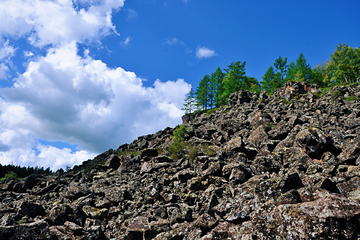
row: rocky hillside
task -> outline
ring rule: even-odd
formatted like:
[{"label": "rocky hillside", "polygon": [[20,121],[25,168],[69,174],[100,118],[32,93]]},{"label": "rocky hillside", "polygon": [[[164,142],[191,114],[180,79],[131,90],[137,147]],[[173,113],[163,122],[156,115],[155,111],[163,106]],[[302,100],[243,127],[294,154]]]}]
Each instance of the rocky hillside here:
[{"label": "rocky hillside", "polygon": [[154,134],[140,137],[130,144],[122,145],[116,150],[110,150],[65,173],[61,170],[52,175],[33,175],[21,180],[13,180],[1,185],[0,198],[0,239],[155,239],[159,240],[204,239],[360,239],[360,86],[335,87],[324,95],[316,86],[307,86],[296,83],[289,83],[269,98],[263,93],[258,95],[247,92],[239,92],[230,96],[229,106],[201,114],[184,117],[184,124],[175,129],[167,128]]}]

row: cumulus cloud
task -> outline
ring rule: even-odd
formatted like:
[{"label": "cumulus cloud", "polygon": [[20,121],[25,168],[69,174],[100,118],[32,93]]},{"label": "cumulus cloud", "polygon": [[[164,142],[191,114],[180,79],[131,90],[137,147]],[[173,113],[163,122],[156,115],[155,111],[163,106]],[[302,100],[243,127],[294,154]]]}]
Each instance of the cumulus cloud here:
[{"label": "cumulus cloud", "polygon": [[112,11],[116,10],[123,6],[125,0],[107,0],[101,1],[79,0],[75,1],[69,0],[58,0],[50,1],[36,0],[32,1],[22,0],[4,0],[0,2],[0,34],[7,36],[27,37],[31,44],[38,46],[42,46],[50,44],[58,44],[75,40],[79,42],[96,41],[101,37],[115,31],[115,27],[111,22]]},{"label": "cumulus cloud", "polygon": [[0,80],[6,79],[7,77],[7,73],[9,70],[7,66],[3,63],[0,63]]},{"label": "cumulus cloud", "polygon": [[[1,39],[26,39],[30,45],[30,49],[20,49],[26,59],[23,65],[26,71],[17,74],[17,78],[12,79],[13,86],[0,89],[0,163],[30,166],[40,166],[49,167],[53,170],[80,163],[110,148],[116,148],[120,144],[133,141],[138,136],[155,132],[168,126],[174,126],[180,123],[182,112],[183,99],[191,86],[181,79],[163,82],[157,79],[151,88],[143,86],[143,80],[134,73],[120,68],[110,68],[103,62],[92,58],[87,48],[81,56],[78,47],[79,42],[84,45],[93,42],[100,42],[101,38],[111,33],[117,34],[111,19],[113,11],[117,11],[124,4],[124,0],[7,0],[2,0],[0,4],[0,61],[0,79],[7,78],[11,61],[17,49],[10,44],[11,41]],[[63,142],[76,148],[60,147],[50,142]],[[123,43],[126,47],[130,42],[132,37],[127,37]],[[128,11],[129,16],[136,17],[136,12]]]},{"label": "cumulus cloud", "polygon": [[217,55],[214,50],[212,50],[206,47],[198,47],[196,51],[196,57],[200,59],[205,58],[209,58]]},{"label": "cumulus cloud", "polygon": [[[9,40],[8,40],[4,42],[0,48],[0,60],[9,59],[13,56],[14,56],[14,54],[16,50],[14,47],[9,45]],[[1,40],[0,38],[0,45],[2,41]]]},{"label": "cumulus cloud", "polygon": [[[132,141],[138,136],[155,132],[169,125],[174,126],[180,123],[182,113],[181,109],[184,97],[190,89],[190,85],[180,79],[173,81],[162,82],[158,79],[152,87],[144,87],[141,79],[132,72],[128,72],[121,68],[111,69],[101,61],[93,59],[87,54],[83,57],[78,56],[77,42],[73,41],[60,47],[49,49],[47,55],[29,63],[27,70],[16,79],[13,87],[0,89],[1,100],[0,125],[0,142],[5,150],[0,153],[0,158],[2,162],[16,161],[16,164],[33,165],[40,163],[53,169],[75,164],[111,147],[116,148],[118,144]],[[60,149],[49,146],[38,145],[37,139],[56,140],[78,145],[79,151],[72,152],[68,148]]]}]

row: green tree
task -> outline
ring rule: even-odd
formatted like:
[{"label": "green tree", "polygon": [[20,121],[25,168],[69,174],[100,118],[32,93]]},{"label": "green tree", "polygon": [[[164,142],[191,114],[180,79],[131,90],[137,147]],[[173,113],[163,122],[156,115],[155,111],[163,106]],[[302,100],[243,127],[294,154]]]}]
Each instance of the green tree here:
[{"label": "green tree", "polygon": [[200,82],[199,85],[196,90],[196,92],[197,106],[202,108],[202,110],[207,110],[208,105],[209,101],[209,86],[210,76],[206,74]]},{"label": "green tree", "polygon": [[219,107],[223,104],[221,96],[222,96],[222,89],[223,91],[222,84],[225,75],[222,71],[220,67],[218,66],[215,72],[212,73],[210,79],[211,90],[213,91],[214,99],[215,103],[215,107]]},{"label": "green tree", "polygon": [[259,83],[257,79],[253,77],[244,76],[241,83],[241,89],[243,90],[247,90],[251,92],[254,92],[259,93],[261,88]]},{"label": "green tree", "polygon": [[276,81],[283,83],[286,76],[288,64],[287,66],[287,57],[286,57],[283,59],[280,55],[275,61],[274,65],[276,70],[277,71],[278,71],[277,75],[280,79]]},{"label": "green tree", "polygon": [[288,67],[287,76],[285,79],[285,83],[287,81],[303,81],[311,83],[310,82],[310,80],[312,76],[312,70],[309,64],[305,62],[307,61],[306,60],[303,54],[301,52],[300,54],[297,60],[296,59],[296,64],[293,62],[290,63]]},{"label": "green tree", "polygon": [[329,86],[326,82],[325,80],[326,72],[327,65],[329,64],[329,60],[327,60],[327,61],[321,64],[316,65],[312,70],[312,77],[310,81],[312,83],[314,83],[317,84],[320,88]]},{"label": "green tree", "polygon": [[227,100],[231,93],[237,92],[238,91],[242,88],[241,84],[243,79],[245,75],[245,66],[246,62],[240,63],[242,62],[238,61],[230,64],[227,69],[225,69],[226,73],[227,73],[223,80],[222,98],[223,102],[227,102]]},{"label": "green tree", "polygon": [[328,64],[325,69],[325,76],[324,81],[329,84],[342,84],[358,82],[360,81],[360,48],[352,48],[345,44],[339,44],[334,53],[330,56],[330,60]]},{"label": "green tree", "polygon": [[280,82],[278,77],[276,74],[273,66],[270,66],[262,78],[261,85],[262,85],[262,89],[267,91],[267,92],[272,94],[276,88],[282,87],[281,86],[281,82]]},{"label": "green tree", "polygon": [[193,90],[193,88],[191,88],[191,89],[187,95],[186,96],[184,105],[182,109],[181,110],[185,111],[185,114],[190,114],[194,111],[196,110],[196,98],[195,94]]}]

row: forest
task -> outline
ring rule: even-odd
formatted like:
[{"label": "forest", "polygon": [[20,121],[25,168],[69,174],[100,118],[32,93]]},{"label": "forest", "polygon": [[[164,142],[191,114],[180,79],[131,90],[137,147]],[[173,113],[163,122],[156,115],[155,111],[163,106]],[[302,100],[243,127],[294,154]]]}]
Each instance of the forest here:
[{"label": "forest", "polygon": [[28,167],[14,166],[13,164],[3,165],[0,164],[0,182],[13,179],[23,178],[30,175],[35,174],[49,174],[53,172],[48,168],[44,169],[44,167]]},{"label": "forest", "polygon": [[301,53],[295,62],[288,63],[288,58],[279,56],[263,75],[260,83],[256,78],[247,76],[245,70],[246,61],[242,62],[241,61],[233,62],[222,70],[219,66],[213,73],[205,75],[200,81],[198,86],[187,94],[183,108],[186,114],[190,114],[196,111],[205,111],[209,109],[216,108],[227,104],[227,100],[230,94],[242,90],[246,90],[258,93],[265,90],[268,95],[273,94],[274,90],[282,87],[287,81],[304,82],[310,84],[316,84],[321,88],[331,87],[337,85],[346,85],[360,81],[360,48],[353,48],[345,44],[339,44],[331,55],[329,60],[317,65],[313,69],[307,62],[305,56]]}]

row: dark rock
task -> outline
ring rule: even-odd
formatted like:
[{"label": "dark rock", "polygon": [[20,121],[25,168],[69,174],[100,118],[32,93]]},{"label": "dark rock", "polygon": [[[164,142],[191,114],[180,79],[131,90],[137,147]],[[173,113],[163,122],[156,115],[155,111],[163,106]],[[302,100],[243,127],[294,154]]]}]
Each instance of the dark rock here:
[{"label": "dark rock", "polygon": [[244,91],[232,94],[229,100],[230,105],[206,113],[189,115],[186,119],[186,131],[181,159],[177,160],[170,158],[169,146],[173,141],[173,128],[168,127],[156,133],[139,137],[131,143],[122,145],[115,151],[111,149],[66,172],[60,170],[54,174],[29,176],[23,179],[8,181],[0,185],[0,239],[184,239],[357,239],[360,234],[360,100],[342,101],[344,95],[359,96],[360,87],[357,83],[349,87],[335,87],[321,98],[317,92],[319,87],[302,83],[287,82],[282,89],[276,90],[274,95],[266,96],[264,92],[259,95]]},{"label": "dark rock", "polygon": [[23,202],[20,206],[20,208],[19,213],[26,216],[31,217],[41,216],[44,215],[45,212],[43,207],[40,205],[35,203],[29,202]]}]

